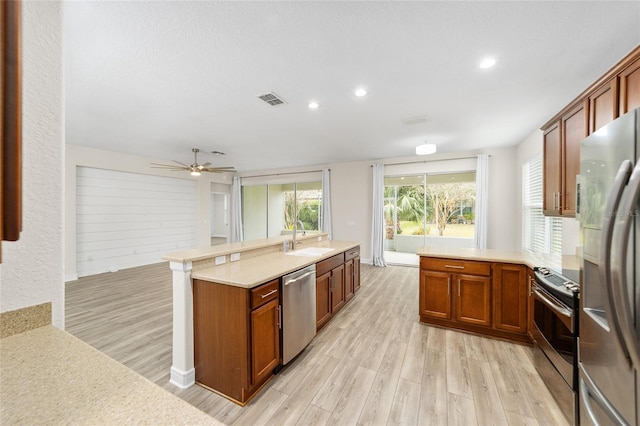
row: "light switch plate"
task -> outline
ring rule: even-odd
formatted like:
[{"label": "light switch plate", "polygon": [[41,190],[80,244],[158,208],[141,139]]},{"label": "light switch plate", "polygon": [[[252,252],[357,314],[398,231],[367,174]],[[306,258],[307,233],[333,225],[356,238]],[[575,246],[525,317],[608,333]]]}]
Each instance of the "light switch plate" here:
[{"label": "light switch plate", "polygon": [[240,260],[240,253],[232,253],[230,256],[230,260],[231,262]]},{"label": "light switch plate", "polygon": [[217,256],[219,257],[215,257],[214,261],[215,265],[220,265],[226,263],[226,259],[225,256]]}]

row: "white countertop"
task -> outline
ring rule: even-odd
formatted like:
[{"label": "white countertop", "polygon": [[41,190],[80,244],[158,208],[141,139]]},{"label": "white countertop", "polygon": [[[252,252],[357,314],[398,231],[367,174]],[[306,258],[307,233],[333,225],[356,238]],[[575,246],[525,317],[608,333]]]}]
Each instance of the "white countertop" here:
[{"label": "white countertop", "polygon": [[[274,246],[281,246],[284,241],[292,239],[292,235],[284,235],[269,238],[210,246],[185,250],[168,253],[161,258],[164,260],[181,263],[192,262],[235,253],[239,253]],[[297,234],[296,240],[305,242],[311,240],[315,240],[319,237],[326,237],[327,233],[312,231],[308,231],[305,235]]]},{"label": "white countertop", "polygon": [[360,245],[360,242],[348,241],[325,240],[320,242],[311,242],[303,244],[299,249],[312,247],[329,248],[334,250],[318,256],[299,256],[284,252],[272,253],[208,268],[192,272],[191,277],[195,279],[200,279],[240,287],[251,288],[323,260]]}]

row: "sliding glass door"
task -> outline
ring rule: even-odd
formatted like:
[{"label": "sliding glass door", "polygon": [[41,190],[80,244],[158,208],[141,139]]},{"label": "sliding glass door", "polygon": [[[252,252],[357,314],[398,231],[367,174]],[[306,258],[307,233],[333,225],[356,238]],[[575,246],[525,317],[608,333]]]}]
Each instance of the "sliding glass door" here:
[{"label": "sliding glass door", "polygon": [[429,246],[459,248],[464,247],[473,247],[475,228],[475,172],[465,172],[463,173],[452,173],[391,176],[385,177],[384,202],[385,224],[385,258],[389,263],[406,264],[417,264],[418,259],[415,254],[420,247]]}]

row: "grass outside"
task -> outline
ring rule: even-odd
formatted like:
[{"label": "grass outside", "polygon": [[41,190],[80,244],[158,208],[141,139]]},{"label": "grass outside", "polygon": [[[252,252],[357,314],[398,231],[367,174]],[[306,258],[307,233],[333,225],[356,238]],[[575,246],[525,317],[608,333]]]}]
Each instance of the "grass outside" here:
[{"label": "grass outside", "polygon": [[[473,224],[447,224],[444,230],[443,237],[456,237],[473,238],[475,228]],[[420,223],[412,221],[400,221],[400,227],[402,231],[402,235],[414,235],[414,232],[421,230],[423,225]],[[427,236],[439,236],[437,228],[435,224],[427,224],[428,228]]]}]

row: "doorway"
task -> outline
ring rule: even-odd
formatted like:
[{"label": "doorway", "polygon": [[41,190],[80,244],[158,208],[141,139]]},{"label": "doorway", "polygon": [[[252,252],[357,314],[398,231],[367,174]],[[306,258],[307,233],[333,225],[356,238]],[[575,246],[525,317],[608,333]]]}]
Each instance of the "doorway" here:
[{"label": "doorway", "polygon": [[211,194],[211,244],[212,246],[217,245],[229,243],[230,233],[230,220],[229,193],[213,192]]}]

